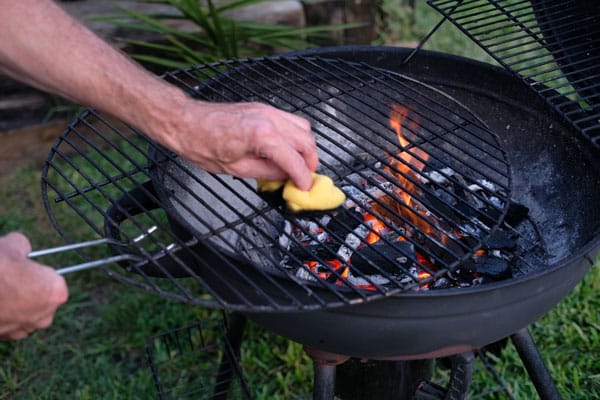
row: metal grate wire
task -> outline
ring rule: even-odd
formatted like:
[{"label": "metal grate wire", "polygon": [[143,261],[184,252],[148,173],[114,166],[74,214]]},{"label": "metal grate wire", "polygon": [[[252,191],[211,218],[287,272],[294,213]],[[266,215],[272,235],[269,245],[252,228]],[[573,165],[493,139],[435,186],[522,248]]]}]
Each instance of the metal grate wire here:
[{"label": "metal grate wire", "polygon": [[431,5],[467,35],[498,62],[543,98],[549,105],[588,139],[596,148],[600,148],[600,2],[583,0],[427,0]]},{"label": "metal grate wire", "polygon": [[187,326],[163,332],[146,339],[146,352],[160,400],[216,400],[251,399],[250,391],[247,383],[243,376],[236,353],[237,351],[227,338],[224,321],[215,318],[191,324]]}]

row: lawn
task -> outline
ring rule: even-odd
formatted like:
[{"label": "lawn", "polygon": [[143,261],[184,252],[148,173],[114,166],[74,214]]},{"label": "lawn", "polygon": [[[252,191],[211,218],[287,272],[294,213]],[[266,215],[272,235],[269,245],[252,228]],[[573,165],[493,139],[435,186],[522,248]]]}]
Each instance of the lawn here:
[{"label": "lawn", "polygon": [[[22,341],[0,343],[0,399],[157,399],[157,393],[146,350],[146,343],[149,337],[199,321],[218,321],[222,312],[173,302],[121,284],[99,271],[86,271],[67,276],[71,298],[58,312],[53,326]],[[546,315],[531,326],[531,331],[564,399],[600,399],[600,258],[595,265],[572,293]],[[250,323],[240,358],[244,373],[255,399],[284,399],[311,398],[312,365],[300,346]],[[32,166],[0,178],[0,234],[19,229],[30,237],[35,249],[61,244],[60,239],[48,221],[40,199],[40,166]],[[495,360],[495,367],[517,400],[535,398],[535,392],[526,375],[514,348],[509,344]],[[488,61],[488,57],[476,48],[450,26],[445,26],[425,48],[445,50]],[[438,17],[420,5],[412,18],[410,29],[402,33],[403,39],[414,40],[424,33]],[[495,385],[486,374],[475,376],[473,387],[479,393]],[[193,375],[193,366],[200,365],[200,358],[186,361],[185,371]],[[68,264],[69,258],[56,257],[51,260],[57,266]],[[399,33],[390,31],[383,42],[395,42]],[[74,221],[71,229],[76,233],[78,221]]]},{"label": "lawn", "polygon": [[[53,327],[18,342],[0,343],[0,399],[141,399],[156,398],[157,394],[145,348],[148,337],[199,321],[214,321],[222,317],[219,312],[173,302],[118,283],[99,271],[89,271],[69,275],[70,301],[58,311]],[[531,330],[565,399],[594,399],[600,396],[600,307],[600,266],[598,261],[577,288],[556,307],[532,326]],[[311,364],[300,346],[250,324],[248,328],[242,354],[244,373],[257,399],[275,399],[308,398],[312,374]],[[59,244],[60,240],[47,221],[40,199],[39,186],[40,172],[37,166],[21,170],[10,176],[0,177],[0,231],[21,230],[29,235],[35,248]],[[535,398],[533,389],[513,348],[509,345],[503,351],[495,366],[517,399]],[[495,385],[487,374],[475,378],[473,387],[482,390]],[[69,260],[56,260],[59,265]]]}]

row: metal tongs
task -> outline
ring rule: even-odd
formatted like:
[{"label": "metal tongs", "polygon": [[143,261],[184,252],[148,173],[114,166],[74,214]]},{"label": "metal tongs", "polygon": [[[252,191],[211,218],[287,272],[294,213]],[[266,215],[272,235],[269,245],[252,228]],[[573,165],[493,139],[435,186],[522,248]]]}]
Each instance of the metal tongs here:
[{"label": "metal tongs", "polygon": [[[120,246],[126,246],[140,242],[157,230],[157,226],[152,226],[145,232],[127,242],[122,242],[108,238],[103,238],[50,248],[32,251],[28,255],[29,258],[33,258],[85,248],[106,244],[110,244]],[[144,261],[143,257],[133,254],[121,254],[105,258],[64,267],[54,270],[61,275],[93,268],[121,261]]]}]

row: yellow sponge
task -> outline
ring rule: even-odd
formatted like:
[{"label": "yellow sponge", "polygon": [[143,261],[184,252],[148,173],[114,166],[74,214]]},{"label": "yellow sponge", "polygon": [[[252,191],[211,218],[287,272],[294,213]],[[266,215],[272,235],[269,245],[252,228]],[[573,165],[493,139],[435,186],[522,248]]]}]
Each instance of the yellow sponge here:
[{"label": "yellow sponge", "polygon": [[266,192],[278,190],[283,184],[283,191],[282,196],[286,203],[287,208],[292,212],[313,211],[321,211],[330,210],[336,208],[344,203],[346,197],[343,191],[336,187],[331,178],[324,175],[313,173],[313,186],[307,191],[303,191],[297,188],[291,180],[285,182],[281,181],[272,181],[257,179],[258,191]]},{"label": "yellow sponge", "polygon": [[285,181],[272,180],[262,179],[256,179],[257,185],[257,191],[260,192],[272,192],[276,191],[282,187],[284,185]]}]

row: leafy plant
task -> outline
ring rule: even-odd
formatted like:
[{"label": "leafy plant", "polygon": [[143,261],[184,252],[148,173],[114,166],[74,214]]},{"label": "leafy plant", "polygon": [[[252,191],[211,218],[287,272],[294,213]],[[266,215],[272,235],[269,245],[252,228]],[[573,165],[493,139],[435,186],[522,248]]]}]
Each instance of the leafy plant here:
[{"label": "leafy plant", "polygon": [[[189,65],[206,63],[218,60],[264,55],[279,50],[284,51],[304,49],[315,45],[320,39],[321,43],[333,31],[358,27],[360,23],[333,25],[326,25],[299,28],[278,24],[236,20],[227,16],[226,12],[266,1],[264,0],[239,0],[221,1],[217,6],[213,0],[149,0],[138,2],[170,6],[171,11],[156,13],[142,13],[121,5],[116,5],[122,13],[96,17],[128,30],[148,32],[161,40],[140,40],[129,38],[122,39],[131,49],[131,56],[142,62],[169,68],[179,68]],[[182,21],[190,23],[195,29],[181,29]]]}]

